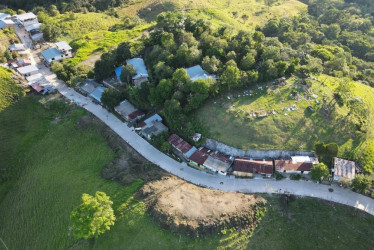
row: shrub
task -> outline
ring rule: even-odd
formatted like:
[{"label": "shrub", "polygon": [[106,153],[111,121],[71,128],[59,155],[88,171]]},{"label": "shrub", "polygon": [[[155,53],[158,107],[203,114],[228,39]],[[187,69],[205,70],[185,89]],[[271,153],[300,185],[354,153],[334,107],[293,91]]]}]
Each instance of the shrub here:
[{"label": "shrub", "polygon": [[277,171],[275,175],[276,179],[277,180],[281,180],[286,177],[282,176],[284,175],[278,172]]},{"label": "shrub", "polygon": [[318,181],[325,179],[327,179],[329,175],[329,170],[327,166],[323,163],[318,163],[320,164],[314,165],[311,169],[311,173],[310,171],[313,180]]},{"label": "shrub", "polygon": [[351,186],[352,189],[359,192],[363,193],[367,192],[367,191],[370,187],[372,183],[372,180],[370,176],[366,175],[356,175],[356,176],[353,180]]},{"label": "shrub", "polygon": [[291,180],[300,180],[301,179],[301,175],[299,174],[291,174],[290,177]]}]

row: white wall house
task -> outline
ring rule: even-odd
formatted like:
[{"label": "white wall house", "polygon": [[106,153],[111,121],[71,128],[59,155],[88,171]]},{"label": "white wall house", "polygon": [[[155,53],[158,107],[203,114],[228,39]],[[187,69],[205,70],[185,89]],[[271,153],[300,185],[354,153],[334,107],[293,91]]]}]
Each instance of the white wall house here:
[{"label": "white wall house", "polygon": [[27,77],[38,73],[39,69],[34,65],[30,65],[28,66],[17,68],[17,70],[18,72],[25,77]]},{"label": "white wall house", "polygon": [[72,49],[70,45],[66,42],[64,41],[60,41],[62,42],[57,42],[56,45],[58,50],[63,53],[63,57],[66,58],[71,58],[72,56]]},{"label": "white wall house", "polygon": [[34,13],[31,12],[22,14],[16,16],[19,23],[23,25],[24,27],[29,25],[39,23],[37,17]]}]

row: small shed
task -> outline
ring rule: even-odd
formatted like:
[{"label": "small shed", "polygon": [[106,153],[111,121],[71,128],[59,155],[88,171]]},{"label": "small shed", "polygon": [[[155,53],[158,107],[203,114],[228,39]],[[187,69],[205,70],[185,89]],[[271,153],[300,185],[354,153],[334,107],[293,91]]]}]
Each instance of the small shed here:
[{"label": "small shed", "polygon": [[34,65],[28,65],[30,66],[21,67],[17,68],[17,71],[22,75],[25,77],[30,76],[35,74],[40,70]]}]

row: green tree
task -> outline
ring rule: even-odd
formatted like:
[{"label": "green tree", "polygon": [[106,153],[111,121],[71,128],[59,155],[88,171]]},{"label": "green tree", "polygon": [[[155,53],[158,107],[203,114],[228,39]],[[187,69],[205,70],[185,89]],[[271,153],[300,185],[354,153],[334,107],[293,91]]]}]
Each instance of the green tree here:
[{"label": "green tree", "polygon": [[372,179],[369,175],[365,175],[359,174],[360,175],[356,175],[354,179],[353,179],[351,184],[351,188],[359,192],[363,193],[367,192],[370,187],[372,183]]},{"label": "green tree", "polygon": [[43,32],[43,36],[46,41],[53,42],[57,41],[57,38],[61,35],[62,31],[60,27],[54,24],[43,24],[41,27],[41,31]]},{"label": "green tree", "polygon": [[212,74],[215,73],[220,72],[218,71],[222,68],[222,64],[221,61],[214,56],[211,57],[207,56],[203,58],[202,65],[203,69],[207,71],[207,72]]},{"label": "green tree", "polygon": [[129,64],[122,67],[122,71],[120,77],[121,81],[126,83],[129,84],[132,82],[132,77],[136,75],[136,70],[133,65],[132,65]]},{"label": "green tree", "polygon": [[82,203],[72,211],[70,217],[72,225],[73,230],[73,234],[78,238],[88,239],[92,238],[96,238],[100,235],[109,230],[111,226],[113,226],[116,219],[112,207],[113,202],[109,199],[111,198],[103,192],[97,191],[94,196],[87,194],[82,194]]},{"label": "green tree", "polygon": [[123,96],[123,94],[119,91],[115,89],[111,88],[107,88],[102,95],[101,100],[103,104],[111,110],[115,109],[113,108],[117,106],[118,106]]},{"label": "green tree", "polygon": [[246,71],[251,69],[251,68],[255,63],[256,62],[255,55],[251,53],[247,53],[242,59],[240,64],[242,69]]},{"label": "green tree", "polygon": [[370,173],[374,170],[374,142],[370,142],[365,148],[363,152],[362,158],[360,159],[361,165],[362,165],[365,172]]},{"label": "green tree", "polygon": [[220,78],[222,85],[230,89],[233,88],[234,88],[240,85],[241,76],[240,71],[236,66],[230,66],[227,66]]},{"label": "green tree", "polygon": [[311,168],[311,172],[310,172],[312,179],[316,181],[320,181],[324,179],[327,179],[329,175],[329,169],[324,163],[320,163],[315,165]]}]

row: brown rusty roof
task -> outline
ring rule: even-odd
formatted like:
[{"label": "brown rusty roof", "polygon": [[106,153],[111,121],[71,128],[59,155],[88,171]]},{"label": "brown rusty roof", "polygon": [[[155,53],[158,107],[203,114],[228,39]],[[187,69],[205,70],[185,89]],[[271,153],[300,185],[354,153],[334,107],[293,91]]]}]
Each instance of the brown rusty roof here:
[{"label": "brown rusty roof", "polygon": [[236,158],[233,165],[233,171],[263,174],[261,173],[269,174],[273,174],[273,164],[272,160],[253,159],[253,160],[245,158]]},{"label": "brown rusty roof", "polygon": [[192,147],[189,143],[185,141],[177,135],[176,134],[172,134],[168,139],[168,142],[176,149],[184,154],[188,152]]},{"label": "brown rusty roof", "polygon": [[279,171],[285,171],[283,170],[290,171],[310,171],[313,165],[313,163],[309,162],[292,162],[291,158],[286,160],[275,160],[275,169]]},{"label": "brown rusty roof", "polygon": [[200,149],[195,151],[191,156],[189,159],[190,160],[199,164],[199,165],[203,165],[206,160],[211,152],[206,148],[200,148]]}]

